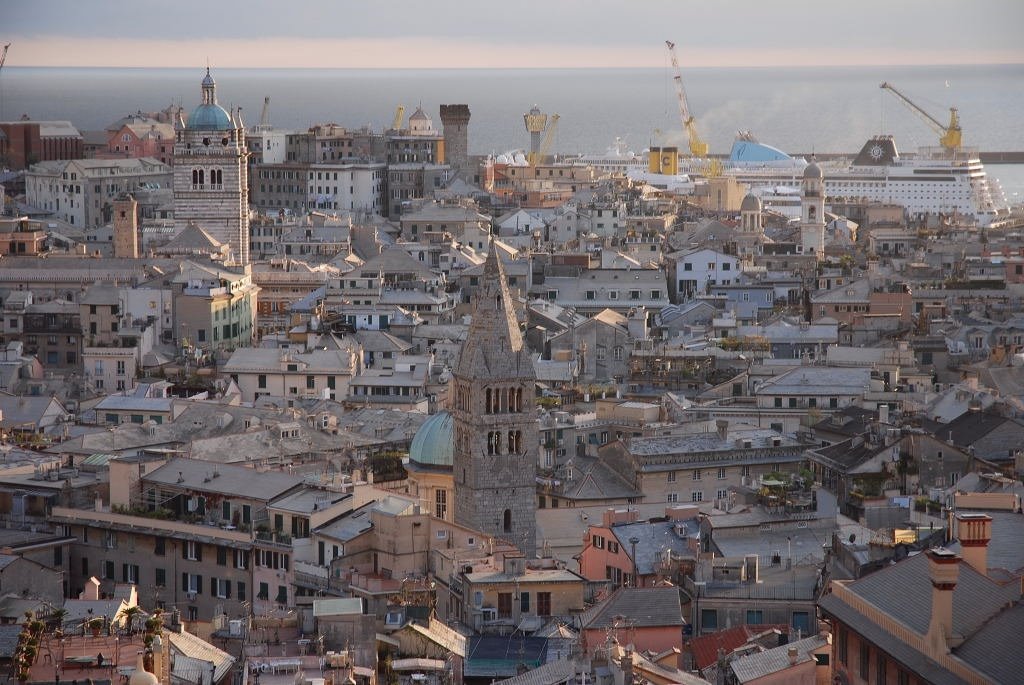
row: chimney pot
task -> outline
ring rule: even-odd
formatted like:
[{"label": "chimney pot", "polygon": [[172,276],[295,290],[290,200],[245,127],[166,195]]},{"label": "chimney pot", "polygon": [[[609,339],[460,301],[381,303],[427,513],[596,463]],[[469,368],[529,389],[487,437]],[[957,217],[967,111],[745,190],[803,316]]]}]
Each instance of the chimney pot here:
[{"label": "chimney pot", "polygon": [[796,647],[792,646],[788,648],[787,653],[789,660],[790,666],[795,666],[797,662],[798,652]]},{"label": "chimney pot", "polygon": [[956,536],[961,545],[963,558],[974,570],[987,576],[987,547],[991,537],[992,518],[986,514],[974,513],[957,513],[955,517],[956,525]]}]

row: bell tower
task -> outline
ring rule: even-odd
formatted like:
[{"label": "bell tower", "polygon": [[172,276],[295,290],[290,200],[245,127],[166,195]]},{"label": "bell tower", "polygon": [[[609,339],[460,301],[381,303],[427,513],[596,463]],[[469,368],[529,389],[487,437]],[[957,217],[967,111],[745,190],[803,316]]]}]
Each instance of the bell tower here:
[{"label": "bell tower", "polygon": [[496,247],[492,243],[484,267],[484,274],[477,292],[469,331],[453,373],[451,414],[454,422],[453,472],[455,496],[454,521],[515,545],[529,558],[536,554],[536,474],[538,435],[533,399],[536,378],[529,351],[522,337]]},{"label": "bell tower", "polygon": [[240,108],[229,113],[217,103],[215,82],[208,70],[201,84],[201,102],[188,117],[187,124],[180,116],[175,126],[174,165],[174,207],[176,233],[194,222],[221,242],[230,245],[232,264],[243,266],[249,263],[249,239],[247,157],[244,126]]},{"label": "bell tower", "polygon": [[814,254],[819,262],[824,259],[825,236],[825,218],[824,214],[825,194],[823,172],[816,162],[812,161],[804,170],[801,187],[801,207],[800,242],[803,254]]}]

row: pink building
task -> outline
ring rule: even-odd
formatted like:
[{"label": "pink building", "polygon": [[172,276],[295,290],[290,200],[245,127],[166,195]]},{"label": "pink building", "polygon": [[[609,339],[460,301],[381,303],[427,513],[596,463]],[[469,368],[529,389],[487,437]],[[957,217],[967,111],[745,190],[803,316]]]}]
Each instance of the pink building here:
[{"label": "pink building", "polygon": [[115,126],[107,131],[109,135],[106,150],[97,157],[105,158],[120,157],[130,158],[153,157],[168,165],[173,164],[174,133],[173,125],[146,117],[133,115],[119,121]]},{"label": "pink building", "polygon": [[[653,587],[659,579],[673,579],[679,574],[692,570],[698,549],[699,523],[699,509],[694,506],[671,506],[666,508],[664,518],[653,521],[638,521],[638,511],[625,509],[609,509],[604,512],[601,524],[590,525],[585,535],[583,549],[578,558],[581,575],[591,581],[607,580],[612,586]],[[634,583],[634,571],[638,577]]]}]

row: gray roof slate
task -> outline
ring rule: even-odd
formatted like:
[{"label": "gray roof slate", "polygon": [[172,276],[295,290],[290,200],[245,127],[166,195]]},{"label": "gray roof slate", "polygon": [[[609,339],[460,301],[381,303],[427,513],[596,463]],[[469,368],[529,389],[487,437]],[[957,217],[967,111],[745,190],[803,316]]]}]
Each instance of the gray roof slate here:
[{"label": "gray roof slate", "polygon": [[730,666],[739,682],[744,683],[790,668],[789,649],[797,649],[796,664],[803,663],[813,659],[813,651],[822,647],[828,643],[823,636],[817,635],[737,659],[731,662]]},{"label": "gray roof slate", "polygon": [[610,596],[584,626],[587,629],[604,629],[616,626],[616,617],[625,616],[631,625],[638,628],[645,627],[680,626],[685,625],[681,612],[680,590],[676,587],[642,588],[628,588],[622,587]]}]

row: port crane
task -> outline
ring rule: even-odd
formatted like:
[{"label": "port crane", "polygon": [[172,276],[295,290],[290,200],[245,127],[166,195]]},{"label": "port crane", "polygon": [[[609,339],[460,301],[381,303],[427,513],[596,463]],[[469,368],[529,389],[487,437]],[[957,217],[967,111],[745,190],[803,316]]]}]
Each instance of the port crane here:
[{"label": "port crane", "polygon": [[665,43],[669,52],[675,74],[673,78],[676,88],[679,113],[682,125],[687,134],[689,151],[691,156],[701,161],[701,171],[706,175],[720,175],[720,164],[712,160],[708,160],[709,145],[702,139],[697,130],[695,119],[690,111],[683,83],[681,70],[676,51],[674,42],[666,40]]},{"label": "port crane", "polygon": [[950,107],[950,120],[948,125],[944,126],[936,119],[908,98],[888,82],[882,82],[879,88],[889,91],[906,106],[925,121],[939,136],[939,141],[942,147],[952,153],[956,153],[960,149],[962,142],[962,130],[960,126],[958,111],[956,107]]}]

